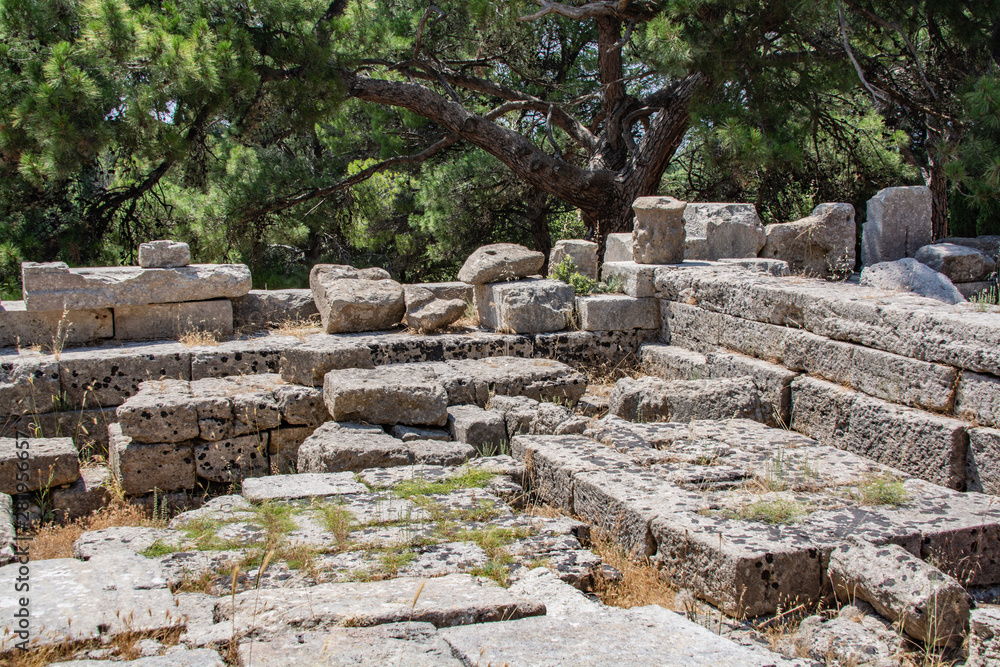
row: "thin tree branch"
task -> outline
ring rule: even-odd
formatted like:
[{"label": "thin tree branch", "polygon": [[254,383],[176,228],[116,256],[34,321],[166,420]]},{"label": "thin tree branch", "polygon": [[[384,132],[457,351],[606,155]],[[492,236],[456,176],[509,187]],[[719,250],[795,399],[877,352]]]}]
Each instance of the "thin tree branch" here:
[{"label": "thin tree branch", "polygon": [[838,9],[840,28],[844,49],[852,63],[861,82],[871,95],[876,106],[878,105],[879,99],[876,90],[885,97],[885,93],[882,91],[873,87],[866,79],[860,65],[855,57],[849,41],[842,5],[840,0],[838,0]]},{"label": "thin tree branch", "polygon": [[619,49],[623,48],[629,41],[635,26],[635,19],[630,19],[627,25],[625,33],[623,37],[619,41],[614,44],[612,48]]},{"label": "thin tree branch", "polygon": [[552,128],[552,118],[554,106],[550,105],[547,112],[546,121],[546,135],[550,143],[553,147],[557,158],[563,160],[562,152],[555,140]]},{"label": "thin tree branch", "polygon": [[440,21],[446,14],[444,11],[434,5],[430,5],[425,11],[418,24],[413,51],[413,59],[417,60],[421,49],[423,33],[426,23],[432,13],[437,13],[438,17],[435,22]]},{"label": "thin tree branch", "polygon": [[551,2],[547,0],[535,0],[543,9],[533,14],[519,17],[518,21],[528,21],[540,19],[550,14],[556,14],[560,16],[577,20],[582,20],[606,16],[615,16],[617,3],[608,1],[593,2],[577,7]]}]

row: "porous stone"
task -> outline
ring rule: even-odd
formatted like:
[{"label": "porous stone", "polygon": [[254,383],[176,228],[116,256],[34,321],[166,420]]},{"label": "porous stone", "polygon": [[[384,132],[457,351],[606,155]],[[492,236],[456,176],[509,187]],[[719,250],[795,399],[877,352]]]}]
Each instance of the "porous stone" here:
[{"label": "porous stone", "polygon": [[821,278],[845,278],[854,271],[856,235],[855,214],[853,206],[846,203],[828,203],[817,206],[810,216],[793,222],[768,225],[765,229],[767,242],[760,250],[760,257],[781,259],[787,261],[791,271]]},{"label": "porous stone", "polygon": [[70,269],[64,262],[39,263],[24,262],[22,266],[22,281],[25,304],[28,311],[80,310],[239,297],[248,293],[251,286],[251,276],[248,268],[241,264],[199,264],[176,268],[110,267]]},{"label": "porous stone", "polygon": [[494,453],[503,450],[507,443],[507,431],[503,416],[496,412],[486,410],[476,405],[455,405],[448,408],[448,429],[453,439],[458,442],[463,442],[473,446],[479,452]]},{"label": "porous stone", "polygon": [[257,434],[247,435],[208,442],[195,442],[193,448],[196,475],[210,481],[227,483],[240,482],[248,478],[262,476],[268,474],[269,468],[267,432]]},{"label": "porous stone", "polygon": [[[96,660],[76,660],[68,662],[53,663],[53,667],[198,667],[225,667],[225,663],[217,651],[210,649],[195,649],[171,648],[163,655],[151,655],[128,661]],[[139,647],[145,642],[155,650],[164,645],[154,640],[143,640],[136,643]]]},{"label": "porous stone", "polygon": [[670,197],[639,197],[633,204],[635,219],[633,231],[633,254],[635,262],[639,264],[674,264],[684,261],[685,222],[684,217],[687,204]]},{"label": "porous stone", "polygon": [[871,604],[879,613],[893,621],[899,621],[904,632],[915,639],[933,645],[960,646],[969,630],[970,597],[959,582],[897,545],[876,546],[863,540],[853,540],[850,544],[840,546],[831,552],[827,571],[837,596],[842,599],[859,598]]},{"label": "porous stone", "polygon": [[970,428],[969,433],[969,448],[966,472],[966,490],[983,493],[995,497],[1000,491],[1000,430],[988,428]]},{"label": "porous stone", "polygon": [[0,413],[7,416],[40,414],[51,412],[64,396],[61,392],[59,363],[52,359],[22,359],[17,356],[0,357]]},{"label": "porous stone", "polygon": [[765,232],[753,204],[745,203],[688,203],[683,215],[686,236],[690,239],[705,239],[704,243],[695,245],[690,248],[691,254],[685,251],[684,259],[705,260],[714,260],[722,258],[735,258],[756,257],[760,249],[765,245],[766,237]]},{"label": "porous stone", "polygon": [[0,347],[26,347],[37,345],[50,349],[63,346],[93,343],[99,340],[110,338],[114,335],[114,325],[111,311],[107,308],[84,310],[60,311],[26,311],[24,301],[2,301],[0,305]]},{"label": "porous stone", "polygon": [[143,268],[172,268],[188,266],[191,258],[189,245],[187,243],[169,240],[158,240],[140,244],[138,254],[139,266]]},{"label": "porous stone", "polygon": [[65,395],[66,402],[75,409],[82,408],[111,407],[120,405],[128,398],[138,393],[140,383],[149,380],[174,379],[191,380],[191,350],[178,343],[156,343],[115,348],[64,351],[58,362],[60,386]]},{"label": "porous stone", "polygon": [[302,443],[298,451],[298,472],[303,473],[320,473],[359,470],[375,467],[390,467],[412,464],[411,453],[408,444],[390,436],[377,426],[347,423],[329,422],[320,427]]},{"label": "porous stone", "polygon": [[353,474],[349,472],[340,473],[306,473],[290,475],[276,475],[245,480],[242,486],[242,495],[251,502],[258,502],[317,497],[321,498],[356,493],[367,493],[368,489],[362,484],[356,481]]},{"label": "porous stone", "polygon": [[329,269],[329,265],[315,265],[310,274],[310,284],[316,305],[321,317],[323,329],[328,334],[346,332],[373,331],[391,329],[400,323],[405,311],[404,288],[398,283],[389,279],[372,280],[344,277]]},{"label": "porous stone", "polygon": [[861,274],[861,285],[883,290],[910,292],[950,304],[962,303],[965,299],[946,276],[911,258],[902,259],[865,266]]},{"label": "porous stone", "polygon": [[55,488],[51,490],[52,509],[58,521],[70,521],[87,516],[108,504],[111,498],[111,473],[107,466],[80,468],[80,475],[78,479],[67,487]]},{"label": "porous stone", "polygon": [[281,353],[280,364],[280,372],[282,379],[291,384],[311,386],[322,386],[326,373],[332,370],[351,368],[374,368],[371,351],[366,345],[337,337],[319,335],[308,337],[303,343],[287,348]]},{"label": "porous stone", "polygon": [[899,664],[895,657],[901,650],[901,642],[898,632],[878,616],[865,614],[856,605],[845,605],[834,619],[819,615],[806,617],[784,645],[783,652],[792,657],[805,656],[821,663],[832,658],[837,664],[854,665],[858,667],[886,667]]},{"label": "porous stone", "polygon": [[323,394],[328,411],[335,421],[362,421],[374,424],[394,425],[398,424],[443,425],[447,423],[448,394],[442,386],[433,376],[423,379],[390,367],[382,367],[374,370],[358,369],[331,370],[325,377]]},{"label": "porous stone", "polygon": [[918,249],[932,242],[932,205],[930,189],[924,186],[886,188],[878,192],[867,204],[867,218],[862,229],[862,264],[868,266],[914,256]]},{"label": "porous stone", "polygon": [[234,327],[238,329],[265,329],[288,323],[303,323],[317,319],[319,314],[311,289],[279,289],[277,290],[250,290],[247,295],[232,300]]},{"label": "porous stone", "polygon": [[221,342],[215,345],[197,346],[191,349],[191,380],[232,376],[243,376],[279,372],[281,355],[290,348],[300,343],[295,337],[270,334]]},{"label": "porous stone", "polygon": [[416,427],[417,426],[395,425],[390,430],[390,434],[394,437],[407,442],[415,440],[434,440],[449,441],[452,439],[450,434],[445,429]]},{"label": "porous stone", "polygon": [[463,282],[475,285],[480,285],[502,281],[514,280],[538,274],[546,260],[543,253],[530,250],[523,246],[516,244],[500,243],[480,247],[469,256],[458,273],[458,279]]},{"label": "porous stone", "polygon": [[15,559],[16,535],[12,497],[8,494],[0,493],[0,566],[5,565],[11,562]]},{"label": "porous stone", "polygon": [[73,483],[79,476],[78,451],[70,438],[29,438],[21,436],[16,438],[0,438],[0,492],[12,495]]},{"label": "porous stone", "polygon": [[587,331],[646,329],[654,330],[660,328],[659,300],[652,298],[638,299],[624,295],[614,294],[602,294],[577,297],[576,304],[580,329]]},{"label": "porous stone", "polygon": [[617,382],[609,400],[609,413],[633,421],[686,421],[694,419],[748,418],[764,422],[757,388],[750,378],[698,380],[668,382],[654,377],[644,377],[639,379],[623,378]]},{"label": "porous stone", "polygon": [[631,297],[640,298],[657,296],[654,281],[654,266],[642,264],[632,261],[606,261],[602,266],[602,280],[606,283],[616,281],[620,283],[623,293]]},{"label": "porous stone", "polygon": [[[429,332],[439,330],[452,324],[463,317],[468,307],[465,301],[456,299],[444,300],[433,298],[427,302],[410,310],[409,305],[403,319],[403,324],[421,332]],[[429,295],[433,296],[429,290],[425,290]]]},{"label": "porous stone", "polygon": [[296,471],[298,459],[298,451],[302,443],[316,431],[316,426],[293,427],[289,426],[284,426],[278,429],[271,430],[268,435],[268,448],[272,469],[282,474],[292,473]]},{"label": "porous stone", "polygon": [[970,618],[969,654],[966,667],[988,667],[1000,661],[1000,607],[994,606],[981,606],[971,611]]},{"label": "porous stone", "polygon": [[529,333],[559,331],[566,328],[572,320],[574,293],[572,286],[557,280],[529,279],[503,283],[476,284],[475,289],[475,299],[481,325],[487,329],[508,333]]},{"label": "porous stone", "polygon": [[965,418],[986,426],[1000,426],[1000,379],[995,376],[965,371],[958,382],[956,394],[955,413]]},{"label": "porous stone", "polygon": [[126,495],[141,495],[155,491],[172,491],[193,488],[195,483],[195,465],[192,441],[172,443],[152,444],[134,442],[130,437],[123,435],[119,424],[111,424],[109,428],[109,463],[112,474]]},{"label": "porous stone", "polygon": [[420,283],[414,284],[411,286],[429,290],[437,299],[448,300],[458,299],[468,303],[472,303],[474,298],[473,287],[468,283],[460,281],[453,282],[427,283]]},{"label": "porous stone", "polygon": [[633,239],[631,233],[616,233],[607,235],[605,249],[604,262],[634,262],[633,247]]},{"label": "porous stone", "polygon": [[455,466],[463,464],[477,454],[476,449],[470,444],[459,442],[432,440],[414,440],[405,443],[409,451],[409,459],[412,463],[425,465],[442,466]]},{"label": "porous stone", "polygon": [[974,248],[948,243],[936,243],[920,247],[913,257],[918,261],[947,276],[953,283],[983,281],[996,271],[996,261]]},{"label": "porous stone", "polygon": [[586,277],[596,280],[598,276],[598,245],[594,242],[582,240],[568,240],[564,239],[556,242],[549,255],[549,272],[551,276],[554,269],[567,257],[572,259],[576,272]]}]

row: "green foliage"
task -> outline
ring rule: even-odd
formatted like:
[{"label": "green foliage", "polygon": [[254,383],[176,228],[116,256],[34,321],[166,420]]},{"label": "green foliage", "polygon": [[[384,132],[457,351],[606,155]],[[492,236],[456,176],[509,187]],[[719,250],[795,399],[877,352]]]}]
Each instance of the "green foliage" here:
[{"label": "green foliage", "polygon": [[909,501],[910,495],[902,481],[890,475],[880,475],[867,480],[858,487],[854,497],[861,505],[885,505],[896,506],[904,504]]},{"label": "green foliage", "polygon": [[598,282],[590,278],[579,273],[576,269],[575,262],[571,256],[566,256],[558,265],[551,270],[551,274],[554,279],[560,280],[572,286],[577,295],[582,296],[593,293],[598,287]]},{"label": "green foliage", "polygon": [[788,524],[797,522],[805,513],[805,509],[801,504],[794,501],[779,498],[772,500],[760,500],[741,507],[736,512],[731,514],[731,518],[737,518],[742,520],[763,522],[773,524]]}]

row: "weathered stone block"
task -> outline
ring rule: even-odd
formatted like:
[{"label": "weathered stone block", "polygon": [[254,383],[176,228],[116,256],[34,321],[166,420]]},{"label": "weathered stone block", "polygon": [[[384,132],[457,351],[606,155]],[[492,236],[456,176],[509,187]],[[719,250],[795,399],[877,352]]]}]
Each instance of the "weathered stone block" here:
[{"label": "weathered stone block", "polygon": [[659,329],[651,330],[636,329],[627,331],[571,331],[537,334],[533,337],[534,343],[534,356],[549,359],[558,359],[563,362],[575,365],[615,365],[636,354],[640,345],[646,342],[658,339],[660,333]]},{"label": "weathered stone block", "polygon": [[429,290],[437,299],[448,300],[458,299],[472,304],[474,297],[473,286],[468,283],[459,281],[454,282],[428,283],[419,283],[412,286]]},{"label": "weathered stone block", "polygon": [[828,573],[839,600],[859,598],[873,605],[878,612],[890,620],[899,621],[905,633],[917,640],[931,645],[960,646],[969,630],[971,601],[963,586],[953,578],[896,545],[875,546],[860,539],[833,550],[829,559]]},{"label": "weathered stone block", "polygon": [[971,611],[970,615],[971,629],[969,640],[969,654],[966,667],[988,667],[1000,661],[1000,610],[995,606],[984,606]]},{"label": "weathered stone block", "polygon": [[898,260],[869,265],[862,269],[860,285],[891,292],[908,292],[940,301],[947,304],[955,304],[963,302],[964,298],[947,277],[912,258],[905,258]]},{"label": "weathered stone block", "polygon": [[315,497],[328,497],[349,494],[368,493],[368,488],[355,480],[352,472],[319,474],[313,473],[290,475],[278,475],[246,480],[242,487],[242,495],[252,503],[277,500],[290,500]]},{"label": "weathered stone block", "polygon": [[760,257],[781,259],[787,261],[792,272],[823,278],[845,278],[854,271],[856,235],[855,214],[853,206],[845,203],[822,204],[815,208],[810,216],[794,222],[774,224],[766,226],[766,243],[760,251]]},{"label": "weathered stone block", "polygon": [[346,423],[328,422],[315,430],[313,434],[305,439],[298,451],[298,473],[319,473],[362,470],[366,468],[408,465],[412,462],[408,444],[390,436],[377,426]]},{"label": "weathered stone block", "polygon": [[932,211],[930,190],[923,186],[885,188],[868,201],[866,221],[862,229],[862,264],[868,266],[883,262],[890,262],[906,257],[913,257],[919,248],[932,242]]},{"label": "weathered stone block", "polygon": [[278,429],[270,430],[268,437],[268,448],[272,469],[281,474],[295,473],[298,463],[298,452],[301,445],[308,437],[314,433],[317,427],[313,426],[284,426]]},{"label": "weathered stone block", "polygon": [[389,430],[392,436],[405,442],[410,442],[416,440],[435,440],[448,441],[452,440],[451,435],[446,430],[438,428],[429,428],[401,425],[395,425]]},{"label": "weathered stone block", "polygon": [[571,258],[577,272],[584,276],[596,280],[598,276],[598,245],[594,242],[582,240],[568,240],[564,239],[556,242],[549,255],[549,271],[551,276],[554,269],[567,257]]},{"label": "weathered stone block", "polygon": [[652,298],[639,299],[624,295],[610,294],[577,297],[576,302],[580,329],[587,331],[597,331],[643,329],[660,329],[659,300]]},{"label": "weathered stone block", "polygon": [[688,256],[686,252],[684,259],[713,260],[724,258],[733,258],[756,257],[759,250],[764,246],[766,239],[765,232],[753,204],[743,203],[692,203],[687,204],[683,217],[687,238],[705,238],[704,243],[692,248],[695,254]]},{"label": "weathered stone block", "polygon": [[[200,406],[191,393],[190,385],[184,381],[169,381],[142,382],[138,394],[128,399],[116,411],[121,432],[138,443],[172,443],[199,438],[199,406],[203,412],[210,406]],[[231,409],[221,416],[220,421],[232,421]]]},{"label": "weathered stone block", "polygon": [[19,433],[41,438],[70,437],[80,451],[89,450],[93,453],[106,454],[108,439],[107,425],[118,422],[114,407],[104,409],[80,410],[40,414],[29,414],[0,426],[0,437],[11,437]]},{"label": "weathered stone block", "polygon": [[169,240],[157,240],[152,242],[140,243],[138,257],[139,266],[143,268],[172,268],[188,266],[191,258],[189,245],[187,243]]},{"label": "weathered stone block", "polygon": [[787,427],[791,422],[791,383],[798,374],[780,365],[739,354],[719,353],[709,353],[706,358],[709,378],[731,378],[750,377],[757,390],[761,404],[763,423],[777,427]]},{"label": "weathered stone block", "polygon": [[65,522],[90,515],[95,511],[104,507],[109,503],[112,497],[110,486],[111,482],[111,472],[107,466],[80,468],[80,475],[78,479],[67,487],[53,489],[51,495],[53,511],[57,520]]},{"label": "weathered stone block", "polygon": [[667,382],[658,378],[644,377],[637,380],[623,378],[617,382],[609,400],[609,413],[633,421],[688,421],[692,419],[712,419],[745,418],[764,421],[757,388],[750,378],[679,381]]},{"label": "weathered stone block", "polygon": [[989,375],[965,371],[958,382],[956,397],[955,412],[965,418],[987,426],[1000,426],[1000,378]]},{"label": "weathered stone block", "polygon": [[684,217],[687,204],[670,197],[639,197],[633,204],[635,219],[633,234],[633,253],[636,264],[680,264],[684,259],[685,222]]},{"label": "weathered stone block", "polygon": [[328,421],[330,417],[323,399],[322,391],[313,387],[309,387],[298,385],[288,385],[282,384],[275,387],[273,392],[281,418],[290,424],[316,426]]},{"label": "weathered stone block", "polygon": [[335,421],[362,421],[370,423],[391,425],[400,424],[444,425],[447,421],[448,395],[443,387],[433,376],[423,379],[390,367],[382,367],[374,370],[358,369],[331,370],[325,377],[323,394],[327,409]]},{"label": "weathered stone block", "polygon": [[1000,493],[1000,430],[988,428],[970,428],[969,433],[969,449],[966,473],[966,490],[983,493],[993,497]]},{"label": "weathered stone block", "polygon": [[436,440],[414,440],[406,443],[410,453],[411,463],[432,466],[461,466],[477,454],[476,449],[468,443]]},{"label": "weathered stone block", "polygon": [[21,359],[16,356],[0,357],[0,415],[29,415],[46,413],[54,410],[61,397],[60,372],[60,364],[51,358],[35,359]]},{"label": "weathered stone block", "polygon": [[631,261],[620,261],[616,262],[606,261],[602,266],[602,279],[605,283],[615,280],[620,281],[622,291],[629,296],[639,298],[651,297],[656,295],[656,289],[654,283],[654,266],[641,264]]},{"label": "weathered stone block", "polygon": [[322,386],[326,373],[332,370],[352,368],[374,368],[370,350],[366,345],[337,337],[322,335],[309,337],[300,344],[286,349],[281,353],[280,370],[282,379],[291,384],[314,386]]},{"label": "weathered stone block", "polygon": [[45,350],[64,345],[85,344],[112,337],[114,333],[112,313],[107,308],[87,310],[59,311],[27,311],[23,301],[5,301],[0,304],[0,347],[27,347],[40,344]]},{"label": "weathered stone block", "polygon": [[491,330],[509,333],[527,333],[559,331],[568,327],[572,319],[574,296],[573,288],[562,281],[530,279],[504,283],[476,284],[475,297],[481,325]]},{"label": "weathered stone block", "polygon": [[980,281],[982,282],[958,283],[953,283],[956,288],[964,298],[971,301],[973,298],[985,294],[996,294],[998,290],[997,282],[993,281]]},{"label": "weathered stone block", "polygon": [[605,249],[604,262],[634,262],[633,247],[633,239],[631,233],[617,233],[607,235]]},{"label": "weathered stone block", "polygon": [[914,255],[914,259],[947,276],[953,283],[983,281],[996,271],[997,266],[995,260],[974,248],[948,243],[941,242],[921,247]]},{"label": "weathered stone block", "polygon": [[197,347],[191,349],[191,380],[235,376],[253,375],[279,372],[281,355],[288,349],[300,343],[297,339],[290,336],[269,335],[260,337],[225,341],[213,346]]},{"label": "weathered stone block", "polygon": [[321,317],[323,329],[328,334],[346,332],[376,331],[393,328],[400,323],[405,311],[404,291],[400,284],[390,279],[372,280],[339,277],[323,269],[325,265],[316,265],[310,274],[310,284],[316,305]]},{"label": "weathered stone block", "polygon": [[238,297],[247,294],[251,286],[250,270],[243,264],[193,265],[178,268],[150,269],[135,267],[115,267],[70,269],[64,262],[41,263],[23,262],[22,267],[22,282],[26,308],[30,311],[77,310],[191,301]]},{"label": "weathered stone block", "polygon": [[507,444],[507,431],[503,416],[496,412],[486,410],[476,405],[455,405],[448,408],[448,428],[453,440],[471,445],[479,452],[494,453],[501,451]]},{"label": "weathered stone block", "polygon": [[538,274],[546,260],[543,253],[530,250],[521,245],[502,243],[480,247],[469,256],[459,271],[458,279],[463,282],[475,285],[479,285],[502,281],[514,280]]},{"label": "weathered stone block", "polygon": [[263,476],[269,473],[269,461],[267,451],[268,434],[265,432],[260,434],[248,435],[210,442],[196,442],[194,446],[195,472],[197,476],[211,481],[227,483],[240,482],[246,478]]},{"label": "weathered stone block", "polygon": [[287,323],[302,323],[317,319],[319,314],[314,301],[312,291],[308,289],[280,289],[276,290],[250,290],[247,295],[232,300],[234,327],[238,329],[265,329]]},{"label": "weathered stone block", "polygon": [[191,351],[178,343],[161,343],[131,347],[68,351],[62,354],[58,363],[61,390],[65,393],[66,402],[73,408],[111,407],[120,405],[128,398],[138,393],[140,383],[149,380],[174,379],[191,380]]},{"label": "weathered stone block", "polygon": [[153,444],[133,442],[132,438],[123,435],[118,424],[109,425],[109,464],[113,475],[126,495],[141,495],[155,491],[171,491],[194,488],[195,483],[195,465],[192,442]]},{"label": "weathered stone block", "polygon": [[73,483],[79,477],[79,466],[77,449],[70,438],[0,438],[0,492],[12,495]]},{"label": "weathered stone block", "polygon": [[668,381],[679,380],[698,380],[709,376],[706,355],[678,346],[648,343],[640,347],[640,359],[643,368],[646,373]]},{"label": "weathered stone block", "polygon": [[456,299],[444,300],[434,298],[432,293],[428,290],[423,290],[431,298],[427,301],[411,308],[408,301],[406,313],[403,318],[403,324],[420,332],[430,332],[438,330],[453,324],[465,315],[468,305],[465,301]]}]

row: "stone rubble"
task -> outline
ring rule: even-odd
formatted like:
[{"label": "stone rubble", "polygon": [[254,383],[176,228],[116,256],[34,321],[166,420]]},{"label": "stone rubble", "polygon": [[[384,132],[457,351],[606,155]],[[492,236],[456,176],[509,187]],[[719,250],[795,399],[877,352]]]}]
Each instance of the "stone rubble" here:
[{"label": "stone rubble", "polygon": [[965,300],[959,291],[945,275],[912,258],[905,258],[889,262],[884,262],[868,265],[862,270],[860,284],[882,290],[908,292],[940,301],[947,304],[957,304]]}]

